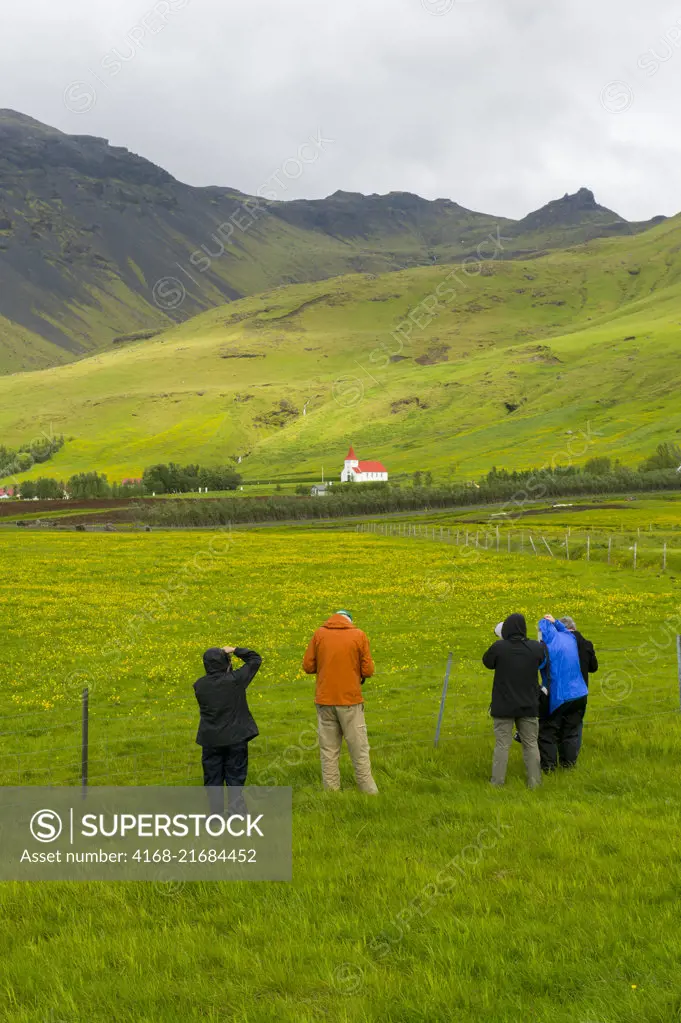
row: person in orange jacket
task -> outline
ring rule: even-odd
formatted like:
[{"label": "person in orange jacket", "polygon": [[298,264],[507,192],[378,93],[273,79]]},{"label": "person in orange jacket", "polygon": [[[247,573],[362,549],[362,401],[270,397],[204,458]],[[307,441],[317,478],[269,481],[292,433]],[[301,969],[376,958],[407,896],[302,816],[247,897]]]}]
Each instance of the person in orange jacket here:
[{"label": "person in orange jacket", "polygon": [[354,625],[349,611],[341,610],[332,616],[314,633],[303,659],[303,671],[317,676],[315,698],[323,784],[326,790],[338,791],[341,786],[339,761],[343,737],[345,738],[352,761],[358,788],[365,793],[375,795],[378,790],[371,771],[370,750],[364,714],[364,703],[361,687],[366,679],[374,674],[375,668],[366,634]]}]

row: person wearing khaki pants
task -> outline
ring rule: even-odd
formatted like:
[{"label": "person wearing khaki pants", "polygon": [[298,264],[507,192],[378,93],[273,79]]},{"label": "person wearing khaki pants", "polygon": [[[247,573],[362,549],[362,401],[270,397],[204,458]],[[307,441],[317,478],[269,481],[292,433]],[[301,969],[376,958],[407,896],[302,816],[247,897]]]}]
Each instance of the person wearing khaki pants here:
[{"label": "person wearing khaki pants", "polygon": [[528,788],[535,789],[541,784],[540,758],[538,744],[538,725],[540,685],[539,671],[547,664],[547,649],[543,643],[528,639],[526,621],[524,615],[516,613],[509,616],[495,631],[501,637],[483,654],[483,665],[494,672],[490,713],[493,719],[495,739],[491,783],[498,788],[505,784],[509,753],[513,740],[514,723],[517,728],[522,746]]},{"label": "person wearing khaki pants", "polygon": [[515,726],[521,743],[528,787],[535,788],[541,783],[540,755],[538,745],[538,718],[524,717],[516,719],[495,717],[494,722],[495,745],[491,780],[493,785],[500,786],[505,783],[509,753],[512,745]]},{"label": "person wearing khaki pants", "polygon": [[345,739],[353,765],[358,788],[366,793],[377,794],[377,789],[371,770],[368,735],[364,715],[364,705],[363,703],[352,706],[329,706],[317,705],[318,731],[323,783],[326,790],[339,790],[341,786],[339,761],[343,737]]},{"label": "person wearing khaki pants", "polygon": [[337,791],[341,788],[340,769],[340,754],[344,737],[351,757],[358,789],[374,796],[378,791],[371,769],[369,743],[364,714],[364,703],[361,688],[365,680],[373,675],[375,669],[367,636],[353,624],[351,614],[346,611],[339,611],[314,633],[303,660],[304,672],[317,675],[315,698],[323,785],[327,791]]}]

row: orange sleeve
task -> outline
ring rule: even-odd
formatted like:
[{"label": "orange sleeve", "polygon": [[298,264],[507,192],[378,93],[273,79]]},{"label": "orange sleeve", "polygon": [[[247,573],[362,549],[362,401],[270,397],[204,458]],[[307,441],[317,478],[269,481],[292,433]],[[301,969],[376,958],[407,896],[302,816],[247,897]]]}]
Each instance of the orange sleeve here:
[{"label": "orange sleeve", "polygon": [[308,674],[317,674],[317,655],[316,632],[311,639],[303,659],[302,666],[304,672]]},{"label": "orange sleeve", "polygon": [[369,678],[373,676],[375,672],[375,665],[371,655],[370,646],[368,638],[365,634],[362,634],[361,649],[361,674],[363,678]]}]

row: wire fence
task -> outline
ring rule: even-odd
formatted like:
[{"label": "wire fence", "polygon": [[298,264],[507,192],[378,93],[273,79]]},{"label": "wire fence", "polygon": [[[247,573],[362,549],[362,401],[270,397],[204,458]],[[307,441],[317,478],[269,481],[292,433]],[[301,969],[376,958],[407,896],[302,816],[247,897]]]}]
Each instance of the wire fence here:
[{"label": "wire fence", "polygon": [[[97,687],[94,692],[82,691],[80,709],[76,701],[48,709],[37,709],[0,715],[0,783],[5,785],[44,784],[129,784],[153,775],[160,783],[193,778],[198,774],[200,753],[194,741],[198,722],[198,710],[193,693],[172,697],[151,694],[140,701],[102,695]],[[435,714],[431,709],[440,697],[443,676],[437,677],[430,665],[419,669],[377,672],[371,681],[371,705],[380,742],[392,744],[411,737],[415,742],[432,742],[435,730]],[[252,753],[266,762],[286,754],[293,760],[292,751],[307,754],[317,748],[316,726],[310,686],[292,680],[250,689],[250,705],[261,731]],[[399,719],[391,720],[388,710],[397,701],[401,709]],[[404,723],[409,722],[410,737],[406,733]]]},{"label": "wire fence", "polygon": [[674,539],[643,531],[632,534],[596,531],[581,533],[572,530],[558,531],[554,527],[538,531],[505,529],[498,525],[486,529],[456,528],[419,523],[366,522],[356,525],[356,532],[403,538],[435,541],[471,550],[563,559],[567,561],[594,561],[635,570],[646,568],[665,572],[669,569],[681,570],[681,547],[674,546]]},{"label": "wire fence", "polygon": [[[48,709],[37,709],[0,715],[0,785],[84,785],[193,784],[200,778],[200,752],[194,741],[199,713],[192,693],[169,697],[151,693],[142,699],[130,700],[84,689],[78,700]],[[367,684],[367,717],[372,747],[379,752],[490,739],[490,730],[485,699],[478,684],[470,684],[479,672],[472,660],[453,665],[453,653],[443,655],[441,664],[378,672]],[[251,706],[262,733],[252,745],[251,784],[287,784],[295,768],[313,762],[318,747],[315,716],[310,687],[295,681],[284,681],[249,690]],[[588,719],[588,729],[637,728],[639,723],[678,712],[681,695],[681,636],[676,639],[679,681],[661,678],[659,669],[651,673],[634,668],[637,698],[632,701],[633,684],[622,685],[619,674],[611,691],[613,676],[606,667],[602,681],[592,680]],[[625,648],[602,648],[598,653],[605,665],[628,662]],[[489,692],[489,681],[486,677],[484,692]]]}]

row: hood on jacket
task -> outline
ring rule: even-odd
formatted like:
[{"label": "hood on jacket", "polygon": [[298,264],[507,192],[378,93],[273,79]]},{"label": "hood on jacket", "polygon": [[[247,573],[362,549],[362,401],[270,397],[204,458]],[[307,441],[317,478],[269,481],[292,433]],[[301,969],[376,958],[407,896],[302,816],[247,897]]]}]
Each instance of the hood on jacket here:
[{"label": "hood on jacket", "polygon": [[203,662],[206,673],[210,675],[215,674],[223,674],[231,670],[232,664],[231,657],[222,648],[210,648],[203,654]]},{"label": "hood on jacket", "polygon": [[526,618],[521,614],[517,613],[509,616],[504,622],[502,626],[502,639],[507,640],[516,637],[527,639],[527,631]]},{"label": "hood on jacket", "polygon": [[354,629],[355,627],[351,621],[344,615],[337,613],[333,615],[324,623],[322,627],[332,629]]}]

